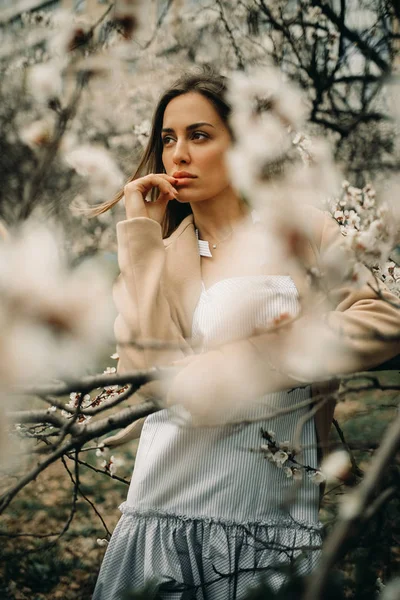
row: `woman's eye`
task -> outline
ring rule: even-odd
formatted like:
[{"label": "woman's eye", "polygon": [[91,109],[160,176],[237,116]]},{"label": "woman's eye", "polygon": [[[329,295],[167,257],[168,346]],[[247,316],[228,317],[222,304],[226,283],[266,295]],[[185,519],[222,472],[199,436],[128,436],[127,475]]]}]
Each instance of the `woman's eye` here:
[{"label": "woman's eye", "polygon": [[174,139],[170,136],[164,136],[162,139],[162,144],[165,146],[170,144],[173,140]]},{"label": "woman's eye", "polygon": [[201,140],[199,139],[204,139],[208,138],[208,135],[206,133],[199,131],[195,131],[192,136],[192,138],[196,140],[196,139]]}]

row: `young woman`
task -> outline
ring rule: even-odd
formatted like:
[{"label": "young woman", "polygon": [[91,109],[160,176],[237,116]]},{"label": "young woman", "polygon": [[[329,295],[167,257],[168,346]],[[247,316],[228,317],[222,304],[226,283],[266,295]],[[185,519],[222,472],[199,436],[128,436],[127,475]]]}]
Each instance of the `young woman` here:
[{"label": "young woman", "polygon": [[[119,314],[115,326],[119,352],[119,373],[171,363],[181,368],[165,391],[167,407],[145,419],[127,501],[120,507],[123,514],[109,544],[94,593],[94,600],[117,600],[124,590],[144,587],[149,581],[159,586],[160,598],[240,599],[264,578],[275,590],[282,585],[290,567],[300,574],[308,574],[316,564],[321,539],[318,518],[319,490],[306,475],[296,484],[276,461],[266,461],[259,445],[294,439],[299,418],[305,417],[301,434],[301,463],[317,469],[317,445],[325,442],[333,409],[328,403],[314,417],[306,418],[310,408],[311,386],[279,372],[284,359],[289,327],[274,333],[259,333],[283,314],[295,316],[299,309],[299,288],[304,288],[305,282],[260,260],[264,229],[232,186],[224,158],[233,141],[228,122],[230,109],[225,96],[225,79],[219,76],[197,75],[181,77],[162,97],[156,107],[150,139],[141,164],[118,198],[125,197],[126,219],[117,225],[120,274],[114,293]],[[342,341],[343,353],[325,369],[327,376],[369,368],[398,353],[398,345],[364,337],[368,330],[389,335],[399,331],[399,312],[365,286],[356,292],[342,288],[337,295],[336,311],[328,315],[333,328],[353,334]],[[308,209],[315,230],[308,249],[310,265],[317,264],[319,254],[339,237],[334,220],[313,208]],[[112,440],[116,443],[134,437],[139,426],[135,425]],[[247,421],[242,427],[217,426],[231,417]],[[169,342],[163,345],[129,346],[131,340]],[[271,431],[267,441],[261,437],[260,428]],[[262,420],[267,411],[282,414]],[[302,318],[290,327],[300,327]]]}]

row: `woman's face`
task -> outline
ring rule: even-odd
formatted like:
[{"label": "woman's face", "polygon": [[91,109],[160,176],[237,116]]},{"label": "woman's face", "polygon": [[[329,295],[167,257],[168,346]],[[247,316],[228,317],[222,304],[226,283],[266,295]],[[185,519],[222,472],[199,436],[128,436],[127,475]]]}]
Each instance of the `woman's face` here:
[{"label": "woman's face", "polygon": [[177,188],[180,202],[195,202],[214,198],[230,187],[230,180],[225,162],[225,153],[232,143],[229,131],[211,102],[199,93],[191,92],[177,97],[170,101],[165,110],[162,129],[162,138],[163,146],[162,159],[166,173],[178,179]]}]

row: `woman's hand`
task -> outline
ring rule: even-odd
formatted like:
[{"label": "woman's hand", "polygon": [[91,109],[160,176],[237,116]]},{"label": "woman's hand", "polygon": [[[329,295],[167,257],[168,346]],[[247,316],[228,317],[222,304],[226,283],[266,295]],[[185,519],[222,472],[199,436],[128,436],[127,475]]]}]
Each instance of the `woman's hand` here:
[{"label": "woman's hand", "polygon": [[[178,192],[173,186],[178,180],[165,174],[150,174],[128,183],[124,188],[125,204],[127,219],[138,217],[146,217],[154,220],[161,224],[163,220],[169,200],[178,198]],[[147,196],[155,186],[159,189],[159,194],[155,202],[148,201]]]}]

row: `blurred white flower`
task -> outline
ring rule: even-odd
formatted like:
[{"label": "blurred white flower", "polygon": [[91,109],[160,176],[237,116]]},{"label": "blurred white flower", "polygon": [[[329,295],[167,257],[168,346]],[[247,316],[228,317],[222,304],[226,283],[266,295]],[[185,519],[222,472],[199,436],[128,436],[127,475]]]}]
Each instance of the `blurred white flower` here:
[{"label": "blurred white flower", "polygon": [[[302,144],[303,138],[297,135],[292,136],[291,132],[296,131],[304,124],[306,108],[302,97],[281,72],[271,67],[261,69],[255,69],[247,74],[239,72],[230,77],[229,96],[232,105],[231,124],[236,140],[227,157],[228,164],[234,185],[253,199],[255,193],[260,183],[281,176],[282,165],[279,163],[299,146],[298,158],[307,150]],[[260,197],[264,197],[264,189],[260,190]]]},{"label": "blurred white flower", "polygon": [[296,481],[301,481],[303,477],[303,473],[302,469],[294,467],[292,469],[293,479]]},{"label": "blurred white flower", "polygon": [[302,96],[294,85],[289,82],[281,70],[271,67],[255,68],[246,73],[239,71],[232,75],[229,85],[229,95],[233,108],[232,123],[235,129],[238,125],[240,131],[242,125],[252,120],[257,120],[257,116],[268,113],[273,114],[285,128],[290,126],[295,130],[299,129],[306,119],[306,107]]},{"label": "blurred white flower", "polygon": [[88,178],[91,190],[96,200],[100,200],[110,198],[122,186],[124,179],[123,175],[111,156],[106,149],[99,146],[89,145],[84,145],[67,152],[64,156],[65,161],[80,175]]},{"label": "blurred white flower", "polygon": [[27,77],[27,83],[28,89],[37,101],[45,103],[51,100],[60,98],[63,86],[60,68],[57,64],[48,62],[49,63],[36,64],[29,69]]},{"label": "blurred white flower", "polygon": [[66,64],[69,59],[68,54],[75,49],[86,40],[90,29],[90,24],[81,16],[77,18],[71,11],[63,10],[54,11],[53,18],[53,30],[47,44],[47,48],[50,55],[62,61]]},{"label": "blurred white flower", "polygon": [[261,448],[262,451],[265,458],[271,462],[274,460],[274,456],[269,447],[267,444],[262,444],[260,448]]},{"label": "blurred white flower", "polygon": [[[0,374],[3,382],[16,383],[31,382],[58,376],[63,377],[77,376],[87,370],[103,350],[103,344],[107,343],[111,332],[113,312],[110,294],[110,283],[96,263],[86,264],[71,272],[67,269],[60,250],[63,243],[61,232],[54,232],[35,221],[31,220],[24,225],[19,232],[0,246],[0,318],[2,359]],[[71,407],[76,403],[76,396],[70,396]]]},{"label": "blurred white flower", "polygon": [[339,450],[332,453],[325,457],[321,464],[320,470],[324,475],[327,481],[336,480],[338,479],[345,480],[349,474],[351,469],[351,463],[349,455],[345,450]]},{"label": "blurred white flower", "polygon": [[309,6],[307,9],[307,16],[309,20],[315,23],[317,22],[321,15],[322,11],[320,7],[318,6]]},{"label": "blurred white flower", "polygon": [[[102,441],[100,444],[99,442],[98,448],[97,448],[95,453],[97,457],[103,457],[107,455],[109,451],[109,450]],[[104,463],[103,466],[104,468]]]},{"label": "blurred white flower", "polygon": [[133,129],[133,133],[138,139],[142,146],[145,147],[147,144],[149,137],[150,133],[151,125],[150,121],[146,119],[142,121],[139,125],[135,125]]},{"label": "blurred white flower", "polygon": [[44,118],[33,122],[23,127],[19,130],[19,135],[24,144],[30,147],[31,149],[36,150],[48,145],[52,140],[54,133],[54,124],[52,120],[48,118]]},{"label": "blurred white flower", "polygon": [[342,210],[338,210],[334,212],[334,218],[339,222],[343,222],[345,218],[344,212]]},{"label": "blurred white flower", "polygon": [[[296,379],[305,383],[328,380],[337,369],[338,356],[341,361],[346,354],[351,361],[352,355],[344,343],[341,331],[336,328],[334,318],[332,324],[329,319],[320,318],[315,306],[315,314],[302,317],[301,326],[287,328],[287,339],[285,345],[285,354],[282,358],[281,370]],[[279,336],[277,335],[274,341],[279,349]]]},{"label": "blurred white flower", "polygon": [[308,475],[308,476],[312,483],[315,483],[313,484],[318,485],[326,481],[324,474],[320,471],[316,470],[318,471],[309,472]]},{"label": "blurred white flower", "polygon": [[360,514],[361,505],[361,501],[357,490],[355,490],[338,498],[340,498],[339,510],[339,514],[342,518],[346,520],[350,520],[356,517]]},{"label": "blurred white flower", "polygon": [[[382,582],[377,586],[382,593],[380,594],[378,600],[399,600],[400,596],[400,577],[398,576],[390,580],[387,584],[383,585]],[[378,579],[377,582],[378,585]]]}]

